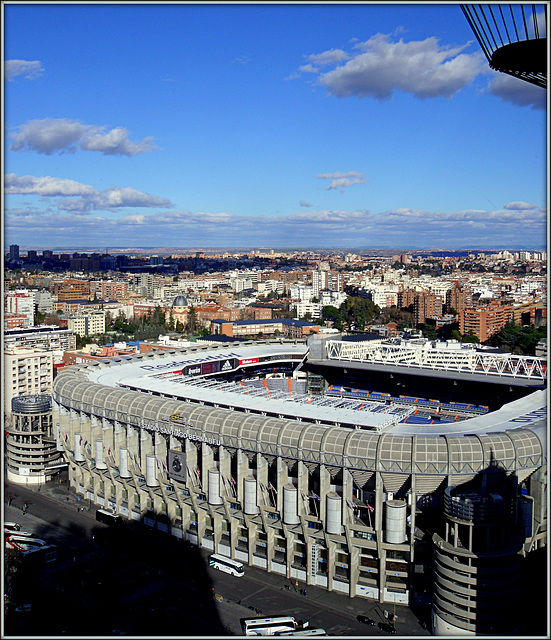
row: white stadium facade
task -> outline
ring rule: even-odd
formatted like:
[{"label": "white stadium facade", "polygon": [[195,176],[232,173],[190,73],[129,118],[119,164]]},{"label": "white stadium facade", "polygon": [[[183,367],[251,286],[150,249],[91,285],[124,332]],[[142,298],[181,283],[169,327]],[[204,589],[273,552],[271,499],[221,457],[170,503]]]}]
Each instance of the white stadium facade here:
[{"label": "white stadium facade", "polygon": [[56,377],[53,394],[53,421],[74,489],[92,502],[207,549],[305,583],[385,603],[432,604],[432,629],[434,634],[509,634],[519,630],[514,612],[519,593],[519,569],[523,554],[546,545],[547,402],[545,388],[530,389],[497,409],[452,402],[435,408],[416,399],[369,392],[329,383],[348,371],[346,363],[336,363],[320,388],[320,367],[309,372],[309,359],[322,364],[328,347],[318,335],[306,341],[256,341],[217,346],[197,343],[193,348],[154,352],[97,363],[69,367]]}]

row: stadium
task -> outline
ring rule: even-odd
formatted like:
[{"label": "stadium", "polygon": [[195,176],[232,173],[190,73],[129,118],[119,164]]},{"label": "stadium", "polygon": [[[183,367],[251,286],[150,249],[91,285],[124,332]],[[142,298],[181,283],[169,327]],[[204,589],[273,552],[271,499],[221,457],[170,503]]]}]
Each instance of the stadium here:
[{"label": "stadium", "polygon": [[452,349],[443,352],[394,346],[382,339],[354,344],[337,337],[313,336],[307,340],[238,342],[216,346],[198,343],[193,348],[153,352],[68,368],[55,378],[53,412],[58,447],[65,452],[72,487],[95,504],[225,556],[310,584],[383,603],[431,605],[433,634],[497,634],[518,632],[517,607],[521,556],[546,544],[546,415],[545,366],[541,360]]}]

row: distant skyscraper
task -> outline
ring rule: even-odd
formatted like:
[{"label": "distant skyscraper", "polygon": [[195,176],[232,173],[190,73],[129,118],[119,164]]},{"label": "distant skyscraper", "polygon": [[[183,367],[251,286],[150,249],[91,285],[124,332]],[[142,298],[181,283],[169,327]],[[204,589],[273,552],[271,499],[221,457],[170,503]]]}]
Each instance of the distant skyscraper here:
[{"label": "distant skyscraper", "polygon": [[9,259],[12,260],[18,260],[19,258],[19,245],[13,244],[14,245],[10,245],[9,255]]}]

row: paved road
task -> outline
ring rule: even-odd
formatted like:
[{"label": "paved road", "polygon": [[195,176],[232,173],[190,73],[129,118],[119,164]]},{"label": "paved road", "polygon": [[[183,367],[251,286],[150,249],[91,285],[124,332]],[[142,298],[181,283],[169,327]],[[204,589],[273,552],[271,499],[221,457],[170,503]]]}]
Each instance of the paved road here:
[{"label": "paved road", "polygon": [[[282,576],[246,566],[246,577],[237,578],[210,568],[206,562],[207,552],[160,532],[126,523],[123,536],[94,520],[95,510],[81,512],[78,508],[90,506],[88,501],[81,500],[63,483],[49,483],[38,490],[13,485],[5,482],[5,519],[17,521],[47,541],[58,545],[60,557],[57,564],[42,581],[49,593],[71,593],[57,623],[47,630],[42,625],[40,635],[82,634],[78,613],[92,618],[101,612],[102,617],[92,624],[110,636],[115,628],[124,630],[127,635],[242,635],[240,618],[287,613],[338,636],[388,635],[376,627],[369,627],[356,621],[357,614],[368,615],[377,622],[384,621],[382,604],[361,598],[350,597],[300,583],[298,589],[307,588],[307,597],[300,594],[292,583]],[[429,635],[408,607],[396,606],[398,635],[406,636]],[[25,614],[13,615],[7,622],[18,628],[25,625]],[[21,513],[25,502],[29,504],[26,516]],[[393,605],[383,605],[390,610],[394,611]]]}]

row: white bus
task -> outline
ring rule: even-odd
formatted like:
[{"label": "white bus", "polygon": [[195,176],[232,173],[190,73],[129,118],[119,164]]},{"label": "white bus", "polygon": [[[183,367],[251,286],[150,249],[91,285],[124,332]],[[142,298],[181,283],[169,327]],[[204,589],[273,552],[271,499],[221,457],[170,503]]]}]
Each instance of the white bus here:
[{"label": "white bus", "polygon": [[242,563],[227,557],[217,554],[211,554],[208,559],[210,567],[229,573],[235,576],[240,577],[244,575],[244,567]]},{"label": "white bus", "polygon": [[290,616],[275,616],[277,617],[245,619],[243,622],[243,628],[246,636],[263,635],[275,635],[281,632],[291,631],[295,631],[299,626],[294,617]]},{"label": "white bus", "polygon": [[327,636],[327,632],[324,629],[312,627],[313,628],[302,629],[286,632],[278,632],[274,635],[283,636]]},{"label": "white bus", "polygon": [[18,523],[10,522],[4,522],[4,531],[5,537],[14,535],[32,537],[34,534],[30,532],[24,531]]},{"label": "white bus", "polygon": [[32,537],[18,536],[11,536],[6,539],[6,548],[14,548],[20,550],[29,550],[45,546],[47,543],[43,540],[36,538]]}]

